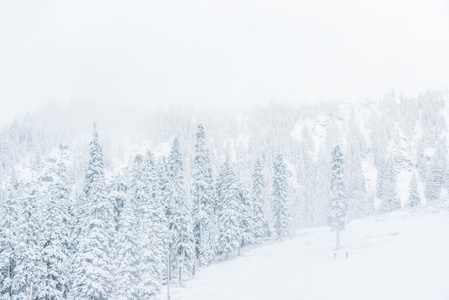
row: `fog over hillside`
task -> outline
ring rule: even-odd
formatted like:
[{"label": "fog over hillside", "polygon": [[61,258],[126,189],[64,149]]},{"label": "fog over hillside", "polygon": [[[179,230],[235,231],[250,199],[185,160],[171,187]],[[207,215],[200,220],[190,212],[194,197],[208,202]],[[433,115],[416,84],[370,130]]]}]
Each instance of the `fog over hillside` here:
[{"label": "fog over hillside", "polygon": [[73,2],[20,1],[7,0],[0,3],[0,97],[1,101],[0,122],[9,121],[49,102],[63,103],[96,101],[104,105],[119,104],[148,109],[158,105],[172,105],[188,107],[250,107],[254,104],[273,101],[292,103],[312,103],[332,100],[359,101],[367,97],[377,99],[389,91],[404,92],[407,97],[416,96],[427,89],[447,89],[449,84],[449,34],[448,3],[444,0],[416,1],[398,0],[394,1],[382,0],[374,2],[320,0],[315,2],[234,0],[212,2],[199,0],[163,2],[137,0],[127,1],[84,0]]}]

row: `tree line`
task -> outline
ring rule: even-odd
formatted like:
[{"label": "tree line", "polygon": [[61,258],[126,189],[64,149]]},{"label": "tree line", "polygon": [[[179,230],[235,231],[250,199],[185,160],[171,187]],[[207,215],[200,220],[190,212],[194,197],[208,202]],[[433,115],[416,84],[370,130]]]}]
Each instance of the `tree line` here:
[{"label": "tree line", "polygon": [[280,154],[274,165],[273,193],[271,198],[273,227],[269,223],[266,199],[263,192],[266,188],[261,161],[255,163],[251,187],[243,186],[229,157],[226,157],[215,182],[213,177],[209,152],[205,139],[205,128],[200,124],[197,131],[192,170],[192,186],[190,190],[185,183],[184,160],[178,139],[174,139],[169,156],[157,159],[149,150],[145,155],[136,155],[133,163],[124,174],[120,174],[108,182],[105,175],[104,156],[95,127],[90,147],[89,160],[81,193],[77,195],[67,177],[67,147],[60,146],[59,159],[49,162],[53,165],[50,172],[25,185],[18,180],[14,173],[8,174],[1,203],[0,258],[0,299],[151,299],[157,296],[163,283],[169,280],[182,281],[184,276],[190,276],[200,268],[209,265],[218,255],[226,259],[247,245],[263,242],[271,236],[286,237],[291,233],[290,209],[287,194],[286,166]]},{"label": "tree line", "polygon": [[[50,149],[42,132],[36,129],[24,135],[16,121],[11,128],[0,133],[0,159],[2,174],[0,193],[0,299],[108,299],[121,298],[152,299],[167,281],[181,281],[217,259],[226,259],[239,254],[242,248],[271,239],[282,239],[294,234],[295,229],[328,224],[339,235],[348,220],[438,201],[444,189],[449,190],[444,102],[440,94],[428,93],[421,99],[398,99],[392,96],[374,104],[367,102],[357,108],[329,107],[325,119],[314,109],[304,113],[299,120],[291,118],[294,114],[276,106],[269,117],[260,111],[253,114],[255,128],[249,136],[248,147],[242,148],[237,145],[237,139],[212,139],[201,124],[194,129],[195,134],[173,134],[173,130],[165,130],[171,137],[170,155],[160,156],[148,151],[134,156],[131,162],[113,176],[109,172],[113,163],[103,151],[96,128],[87,151],[72,151],[66,146],[60,146],[57,158],[45,156]],[[21,168],[21,157],[27,157],[28,150],[39,156],[30,170]],[[407,199],[399,198],[397,185],[405,179],[409,185]],[[218,123],[210,127],[215,134],[219,129]],[[301,125],[295,133],[289,132],[296,124]]]}]

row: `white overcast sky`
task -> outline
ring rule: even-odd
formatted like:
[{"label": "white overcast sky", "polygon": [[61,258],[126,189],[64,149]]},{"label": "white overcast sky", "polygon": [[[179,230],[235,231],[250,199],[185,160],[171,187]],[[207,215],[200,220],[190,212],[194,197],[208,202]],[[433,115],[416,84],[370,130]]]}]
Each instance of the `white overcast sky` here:
[{"label": "white overcast sky", "polygon": [[48,102],[91,101],[147,107],[159,104],[186,104],[196,106],[237,106],[270,101],[308,102],[336,99],[351,101],[362,99],[366,96],[378,97],[392,90],[412,95],[430,88],[447,88],[449,84],[449,0],[380,0],[374,1],[352,0],[319,0],[315,1],[287,0],[183,0],[143,1],[79,0],[74,1],[2,0],[0,4],[0,117],[4,123]]}]

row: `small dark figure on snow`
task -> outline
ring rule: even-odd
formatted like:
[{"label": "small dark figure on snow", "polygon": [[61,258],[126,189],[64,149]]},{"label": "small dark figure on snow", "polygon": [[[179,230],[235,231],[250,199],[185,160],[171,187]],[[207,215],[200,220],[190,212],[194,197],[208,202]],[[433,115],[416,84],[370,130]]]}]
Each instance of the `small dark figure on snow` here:
[{"label": "small dark figure on snow", "polygon": [[346,253],[346,258],[347,260],[349,255],[347,251]]},{"label": "small dark figure on snow", "polygon": [[337,254],[335,252],[334,254],[334,258],[336,261],[337,257]]}]

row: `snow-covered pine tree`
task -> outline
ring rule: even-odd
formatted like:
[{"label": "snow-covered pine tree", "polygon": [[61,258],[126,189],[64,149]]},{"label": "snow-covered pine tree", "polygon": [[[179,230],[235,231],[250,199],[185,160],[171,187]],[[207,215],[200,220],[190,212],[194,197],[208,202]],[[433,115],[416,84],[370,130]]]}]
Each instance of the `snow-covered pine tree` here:
[{"label": "snow-covered pine tree", "polygon": [[318,164],[318,161],[316,164],[312,158],[313,142],[309,134],[306,126],[304,126],[302,137],[303,142],[299,148],[298,159],[298,177],[299,193],[302,201],[299,210],[301,214],[303,225],[307,227],[317,225],[317,218],[315,215],[318,210],[317,205],[318,201],[316,201],[319,190],[319,186],[317,186],[317,182],[322,182],[318,180],[319,172],[322,168],[319,168],[319,165],[328,166],[323,163]]},{"label": "snow-covered pine tree", "polygon": [[17,233],[17,243],[15,248],[16,258],[15,275],[12,282],[12,289],[13,299],[42,299],[42,294],[43,290],[42,281],[46,273],[45,267],[41,259],[42,251],[42,212],[38,205],[43,202],[39,195],[37,189],[36,183],[33,182],[26,186],[24,196],[21,200],[21,207],[18,222]]},{"label": "snow-covered pine tree", "polygon": [[345,230],[347,208],[344,184],[343,179],[343,155],[340,146],[337,145],[332,153],[331,170],[332,174],[331,181],[331,192],[329,204],[330,204],[330,209],[329,223],[332,230],[336,232],[336,249],[339,249],[340,245],[340,231]]},{"label": "snow-covered pine tree", "polygon": [[17,234],[17,228],[20,208],[19,203],[20,192],[21,188],[15,176],[6,176],[5,191],[1,196],[0,203],[0,299],[11,299],[12,295],[12,283],[16,270],[15,271],[17,256],[16,257]]},{"label": "snow-covered pine tree", "polygon": [[124,205],[125,199],[126,201],[128,191],[128,187],[126,181],[122,176],[117,176],[113,181],[109,187],[109,197],[110,201],[113,205],[114,209],[114,216],[115,228],[118,232],[120,227],[122,219],[121,215]]},{"label": "snow-covered pine tree", "polygon": [[134,200],[123,195],[120,196],[121,202],[121,213],[119,217],[120,218],[117,236],[115,243],[116,251],[116,256],[115,263],[116,267],[115,282],[115,299],[140,299],[139,287],[143,276],[149,276],[138,272],[141,259],[141,252],[147,250],[139,248],[141,237],[139,230],[136,214],[137,210],[136,209]]},{"label": "snow-covered pine tree", "polygon": [[[360,142],[361,136],[357,129],[349,139],[350,141],[347,146],[346,157],[344,168],[344,175],[345,191],[348,209],[347,217],[349,220],[364,217],[373,214],[375,209],[374,203],[367,193],[365,178],[362,169],[360,146]],[[354,123],[351,127],[355,127]]]},{"label": "snow-covered pine tree", "polygon": [[278,154],[276,158],[273,165],[274,171],[273,181],[272,200],[272,206],[274,221],[274,229],[278,237],[281,238],[287,237],[290,233],[291,227],[291,222],[290,218],[288,197],[287,176],[287,172],[285,163],[281,154]]},{"label": "snow-covered pine tree", "polygon": [[[134,203],[137,236],[139,237],[137,246],[140,251],[136,268],[136,277],[141,279],[137,288],[138,292],[138,298],[151,299],[155,296],[160,286],[158,274],[154,274],[153,266],[155,257],[153,250],[152,240],[151,219],[151,211],[150,198],[157,187],[148,185],[155,183],[150,181],[146,165],[146,159],[141,155],[136,155],[131,175],[130,197],[130,201]],[[152,156],[149,152],[147,156]]]},{"label": "snow-covered pine tree", "polygon": [[84,185],[83,214],[79,223],[81,227],[78,245],[73,267],[73,297],[77,299],[110,299],[112,296],[113,286],[113,236],[115,232],[114,221],[113,206],[107,197],[104,170],[103,152],[98,140],[98,134],[94,123],[94,129],[93,138],[90,144],[90,156],[87,170],[86,171]]},{"label": "snow-covered pine tree", "polygon": [[254,169],[252,175],[252,185],[251,202],[252,214],[254,217],[254,235],[256,243],[262,241],[271,235],[268,222],[266,217],[265,206],[266,206],[265,201],[264,194],[265,184],[263,176],[263,170],[262,163],[258,159],[255,164]]},{"label": "snow-covered pine tree", "polygon": [[218,253],[224,254],[227,261],[229,255],[240,247],[242,236],[242,224],[240,196],[236,181],[235,175],[230,164],[228,156],[225,162],[221,168],[217,182],[217,194],[218,198],[217,207],[218,231]]},{"label": "snow-covered pine tree", "polygon": [[173,194],[169,173],[169,166],[167,160],[165,156],[162,157],[157,160],[157,170],[158,176],[157,187],[159,195],[163,204],[164,211],[166,215],[167,223],[168,228],[170,228],[170,224],[172,224],[171,218],[173,206],[172,202]]},{"label": "snow-covered pine tree", "polygon": [[176,251],[174,250],[178,235],[178,233],[175,227],[175,221],[176,217],[175,208],[175,196],[176,192],[173,187],[171,179],[169,173],[169,164],[167,161],[166,157],[161,157],[158,161],[157,165],[158,173],[158,192],[162,202],[167,226],[167,238],[166,245],[168,253],[167,259],[168,259],[167,265],[169,274],[168,275],[169,281],[176,272],[174,262],[176,256]]},{"label": "snow-covered pine tree", "polygon": [[438,141],[436,150],[431,160],[426,177],[426,181],[425,192],[426,197],[429,202],[435,201],[440,198],[441,188],[443,184],[443,179],[446,168],[447,143],[445,138],[442,138]]},{"label": "snow-covered pine tree", "polygon": [[174,261],[176,255],[172,241],[177,240],[177,230],[174,230],[175,214],[173,213],[175,204],[174,205],[176,191],[175,191],[170,177],[169,170],[170,166],[165,156],[158,159],[157,166],[158,179],[157,184],[157,193],[160,198],[164,212],[166,228],[166,239],[164,242],[166,261],[166,267],[168,279],[170,281],[176,272]]},{"label": "snow-covered pine tree", "polygon": [[255,234],[255,223],[254,208],[253,210],[249,189],[239,184],[239,194],[240,202],[241,222],[242,236],[240,246],[241,248],[254,243],[256,239]]},{"label": "snow-covered pine tree", "polygon": [[60,146],[61,153],[53,183],[49,187],[48,202],[45,210],[43,214],[44,241],[42,255],[42,260],[46,267],[44,280],[45,284],[45,289],[42,294],[43,299],[67,299],[70,285],[69,279],[70,265],[71,226],[73,221],[70,212],[71,199],[69,183],[68,184],[66,166],[63,160],[66,147]]},{"label": "snow-covered pine tree", "polygon": [[191,206],[185,190],[183,160],[177,137],[174,139],[169,159],[169,170],[170,186],[172,191],[171,204],[171,210],[169,218],[170,242],[171,254],[172,258],[171,261],[174,267],[179,269],[179,273],[178,278],[181,283],[183,270],[192,271],[195,257],[194,246],[193,226],[191,216]]},{"label": "snow-covered pine tree", "polygon": [[192,174],[193,181],[192,194],[193,202],[192,215],[194,227],[195,251],[199,266],[208,265],[213,259],[215,255],[216,241],[215,212],[214,214],[216,198],[212,175],[212,168],[208,150],[205,141],[205,131],[203,125],[199,123],[196,135],[195,154],[193,163]]},{"label": "snow-covered pine tree", "polygon": [[135,178],[133,181],[137,181],[140,186],[138,191],[134,190],[134,194],[138,194],[137,207],[139,213],[138,224],[140,230],[141,240],[139,247],[142,249],[141,257],[141,261],[139,265],[139,272],[142,279],[139,289],[141,299],[153,299],[159,292],[161,288],[161,284],[166,267],[167,252],[166,248],[168,235],[167,230],[167,223],[158,182],[159,178],[155,161],[152,153],[148,151],[142,162],[142,174],[140,180]]},{"label": "snow-covered pine tree", "polygon": [[396,189],[397,181],[397,175],[393,158],[391,157],[385,161],[380,163],[378,167],[377,186],[377,196],[381,201],[381,206],[380,210],[384,213],[393,211],[401,208],[401,203],[397,195]]},{"label": "snow-covered pine tree", "polygon": [[[314,226],[328,225],[330,212],[330,208],[329,201],[331,192],[328,184],[322,184],[327,182],[331,182],[331,156],[323,148],[318,154],[318,159],[316,163],[311,165],[313,166],[310,174],[312,181],[307,183],[307,196],[311,198],[306,199],[312,217],[311,221]],[[323,200],[327,198],[327,202]],[[317,170],[313,170],[314,167]],[[315,177],[311,176],[315,175]]]},{"label": "snow-covered pine tree", "polygon": [[421,204],[421,200],[419,195],[416,177],[414,173],[410,182],[409,189],[409,195],[407,203],[407,207],[413,207],[418,206]]},{"label": "snow-covered pine tree", "polygon": [[415,164],[417,168],[418,179],[419,179],[424,182],[425,182],[427,173],[428,165],[428,160],[429,160],[425,150],[426,150],[426,146],[424,143],[423,139],[418,139],[415,144],[416,157],[416,161]]},{"label": "snow-covered pine tree", "polygon": [[[148,189],[146,185],[148,181],[146,177],[145,170],[144,157],[141,155],[136,155],[131,173],[131,183],[129,191],[130,195],[130,202],[135,203],[129,206],[131,209],[134,205],[134,215],[136,218],[136,226],[137,236],[139,236],[137,247],[141,252],[136,263],[136,277],[141,278],[141,282],[139,282],[139,287],[144,286],[145,290],[139,292],[139,297],[141,297],[144,293],[150,297],[154,296],[155,285],[157,285],[156,280],[151,273],[151,242],[149,234],[150,218],[149,200],[150,196],[147,192]],[[142,282],[146,281],[145,284]]]}]

